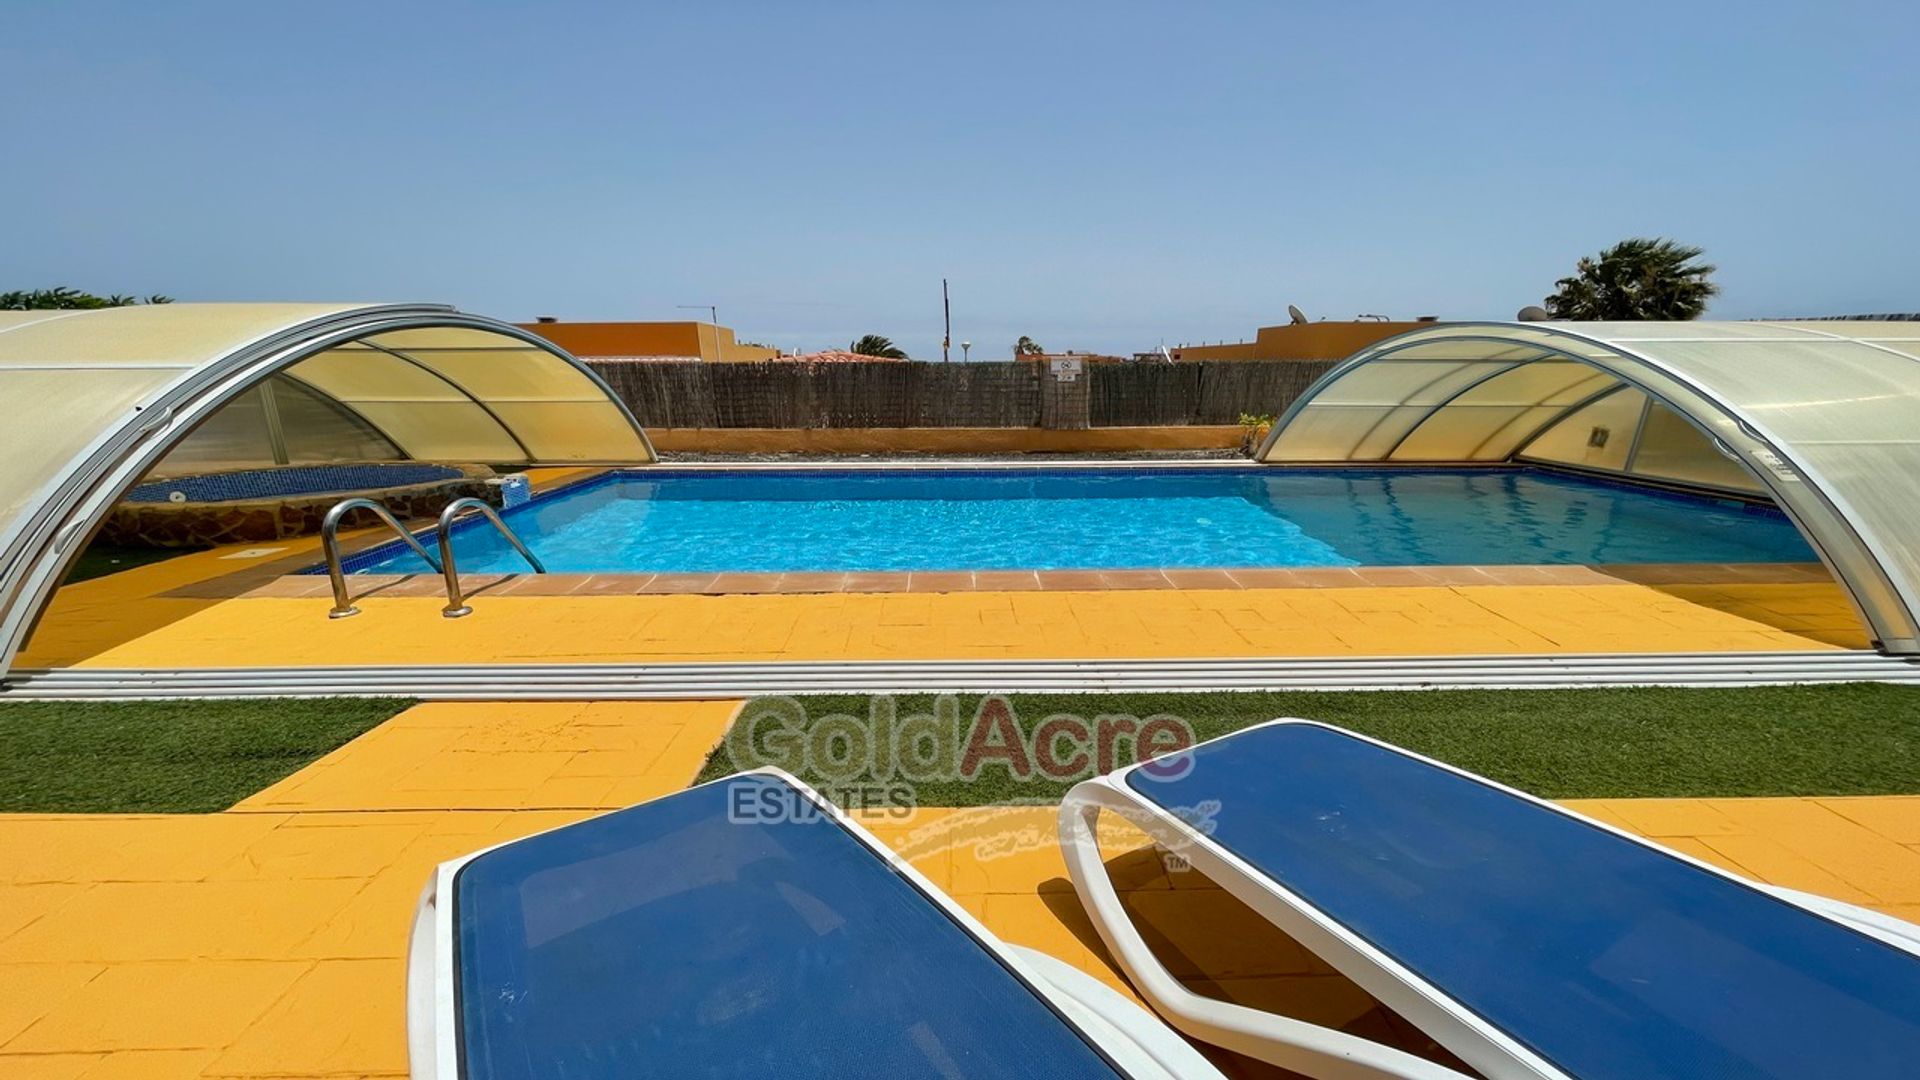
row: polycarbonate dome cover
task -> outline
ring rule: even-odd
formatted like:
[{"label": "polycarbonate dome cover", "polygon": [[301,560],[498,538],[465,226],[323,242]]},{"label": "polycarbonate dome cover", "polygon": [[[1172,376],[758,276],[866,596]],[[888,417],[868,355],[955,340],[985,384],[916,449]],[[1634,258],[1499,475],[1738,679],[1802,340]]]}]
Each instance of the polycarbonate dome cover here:
[{"label": "polycarbonate dome cover", "polygon": [[336,429],[364,445],[371,435],[414,460],[503,464],[642,464],[655,460],[650,444],[629,412],[597,376],[558,348],[510,325],[432,305],[179,303],[74,311],[0,312],[0,446],[8,466],[0,472],[0,673],[4,670],[59,570],[123,489],[222,407],[268,380],[286,379],[355,420]]},{"label": "polycarbonate dome cover", "polygon": [[1344,361],[1299,399],[1276,424],[1257,457],[1271,463],[1539,461],[1642,479],[1769,495],[1796,521],[1855,600],[1885,649],[1920,652],[1920,322],[1447,323],[1385,340]]}]

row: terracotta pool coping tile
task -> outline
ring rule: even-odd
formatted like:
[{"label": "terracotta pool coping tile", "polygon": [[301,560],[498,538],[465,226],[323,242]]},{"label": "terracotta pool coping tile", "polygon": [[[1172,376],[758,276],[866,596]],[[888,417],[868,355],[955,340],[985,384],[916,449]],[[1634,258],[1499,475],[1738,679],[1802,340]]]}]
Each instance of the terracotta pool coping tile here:
[{"label": "terracotta pool coping tile", "polygon": [[1294,587],[1329,588],[1369,587],[1375,584],[1366,577],[1367,567],[1308,567],[1285,571],[1293,576]]},{"label": "terracotta pool coping tile", "polygon": [[1030,570],[1019,571],[1003,570],[974,572],[974,588],[983,591],[1035,591],[1042,588],[1038,572]]},{"label": "terracotta pool coping tile", "polygon": [[489,591],[491,595],[541,595],[541,590],[551,587],[546,575],[532,574],[509,575],[503,580],[494,583]]},{"label": "terracotta pool coping tile", "polygon": [[1370,587],[1433,587],[1441,584],[1437,577],[1428,573],[1421,567],[1400,567],[1370,566],[1351,569],[1363,585]]},{"label": "terracotta pool coping tile", "polygon": [[647,573],[629,574],[587,574],[580,585],[570,594],[585,596],[634,595],[644,591],[657,575]]},{"label": "terracotta pool coping tile", "polygon": [[[515,581],[532,575],[498,574],[461,574],[461,586],[463,594],[469,598],[483,594],[499,596]],[[436,591],[436,595],[444,595],[444,581],[441,589]]]},{"label": "terracotta pool coping tile", "polygon": [[[375,575],[352,575],[347,579],[350,592],[360,597],[377,595],[387,597],[402,597],[413,598],[445,595],[445,584],[442,576],[431,574],[416,574],[401,576]],[[362,593],[358,583],[378,578],[380,582]]]},{"label": "terracotta pool coping tile", "polygon": [[778,591],[776,587],[781,575],[752,572],[724,572],[716,575],[705,591],[720,593],[761,593]]},{"label": "terracotta pool coping tile", "polygon": [[850,592],[907,592],[910,581],[910,575],[905,573],[887,572],[850,572],[845,575],[841,591]]},{"label": "terracotta pool coping tile", "polygon": [[1480,568],[1488,579],[1487,584],[1499,586],[1512,585],[1535,585],[1543,583],[1537,576],[1527,573],[1531,568],[1527,567],[1498,565],[1485,565]]},{"label": "terracotta pool coping tile", "polygon": [[1720,580],[1721,576],[1715,568],[1719,564],[1703,565],[1658,563],[1660,564],[1608,564],[1595,566],[1596,571],[1607,576],[1630,583],[1648,585],[1679,584],[1700,584]]},{"label": "terracotta pool coping tile", "polygon": [[1577,565],[1534,566],[1530,569],[1542,572],[1548,583],[1566,585],[1604,585],[1613,583],[1607,575],[1591,566]]},{"label": "terracotta pool coping tile", "polygon": [[[527,597],[659,594],[807,594],[899,592],[1177,590],[1461,587],[1466,586],[1581,586],[1631,584],[1647,586],[1735,584],[1826,584],[1832,580],[1821,564],[1773,563],[1763,564],[1457,565],[1430,566],[1286,567],[978,571],[726,573],[469,574],[462,576],[466,592]],[[354,597],[414,598],[444,596],[444,582],[438,574],[351,574],[348,585]],[[242,595],[256,599],[325,598],[331,588],[325,576],[299,574],[262,580]]]},{"label": "terracotta pool coping tile", "polygon": [[910,574],[907,588],[909,592],[923,593],[930,592],[965,592],[974,590],[974,576],[972,571],[941,571],[923,572],[915,571]]},{"label": "terracotta pool coping tile", "polygon": [[[524,574],[516,576],[492,591],[497,595],[546,596],[563,596],[579,594],[593,580],[594,575],[570,573],[549,574]],[[628,588],[629,593],[638,585],[636,581],[633,586]],[[637,576],[627,575],[630,581]]]},{"label": "terracotta pool coping tile", "polygon": [[1170,568],[1161,572],[1170,587],[1178,589],[1237,589],[1242,587],[1229,571],[1222,569],[1188,568]]},{"label": "terracotta pool coping tile", "polygon": [[1109,589],[1122,590],[1145,589],[1165,589],[1171,586],[1163,571],[1156,569],[1133,569],[1129,570],[1106,570],[1099,573],[1105,587]]},{"label": "terracotta pool coping tile", "polygon": [[1443,586],[1474,585],[1486,585],[1495,584],[1494,580],[1484,567],[1472,565],[1448,565],[1418,568],[1435,584]]},{"label": "terracotta pool coping tile", "polygon": [[1099,591],[1107,589],[1104,575],[1098,571],[1062,570],[1042,570],[1036,572],[1041,589],[1047,591]]},{"label": "terracotta pool coping tile", "polygon": [[692,593],[717,591],[714,587],[719,575],[713,574],[681,573],[663,573],[657,575],[636,590],[640,593],[654,594],[663,593]]},{"label": "terracotta pool coping tile", "polygon": [[[1233,568],[1226,571],[1240,587],[1246,589],[1299,587],[1302,583],[1299,570],[1287,568]],[[1326,568],[1333,570],[1335,574],[1344,574],[1350,578],[1352,573],[1341,568]]]},{"label": "terracotta pool coping tile", "polygon": [[1542,586],[1547,585],[1600,585],[1613,583],[1603,574],[1589,567],[1579,566],[1512,565],[1499,565],[1482,567],[1496,585]]},{"label": "terracotta pool coping tile", "polygon": [[289,594],[296,596],[327,596],[330,592],[330,581],[327,577],[312,575],[299,575],[301,576],[278,578],[276,582],[296,582]]},{"label": "terracotta pool coping tile", "polygon": [[834,593],[844,590],[847,574],[843,572],[791,572],[780,575],[773,590],[783,593]]}]

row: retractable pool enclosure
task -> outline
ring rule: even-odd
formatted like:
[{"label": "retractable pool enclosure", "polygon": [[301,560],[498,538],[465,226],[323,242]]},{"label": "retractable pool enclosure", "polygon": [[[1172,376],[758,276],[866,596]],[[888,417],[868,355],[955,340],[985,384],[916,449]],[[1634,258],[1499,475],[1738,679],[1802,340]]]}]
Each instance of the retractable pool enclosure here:
[{"label": "retractable pool enclosure", "polygon": [[1386,339],[1339,364],[1296,401],[1276,423],[1256,456],[1267,463],[1543,463],[1656,483],[1770,497],[1792,518],[1855,603],[1884,651],[1920,653],[1920,323],[1819,321],[1815,322],[1555,323],[1445,324]]},{"label": "retractable pool enclosure", "polygon": [[0,453],[0,674],[4,674],[45,600],[80,547],[125,490],[165,459],[179,469],[375,459],[522,465],[633,465],[654,461],[653,449],[629,411],[594,373],[554,345],[508,324],[435,305],[169,304],[82,311],[0,312]]}]

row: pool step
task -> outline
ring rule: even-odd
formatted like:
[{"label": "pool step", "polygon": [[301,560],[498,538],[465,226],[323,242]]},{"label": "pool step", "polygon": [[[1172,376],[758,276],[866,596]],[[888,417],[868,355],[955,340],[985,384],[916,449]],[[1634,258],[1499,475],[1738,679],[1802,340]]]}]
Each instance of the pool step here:
[{"label": "pool step", "polygon": [[165,669],[77,668],[15,670],[0,689],[0,700],[246,698],[253,697],[400,696],[431,700],[710,699],[787,694],[855,693],[1438,689],[1447,688],[1572,688],[1602,686],[1743,686],[1874,681],[1920,683],[1920,663],[1860,649],[1810,652],[1759,652],[1291,658],[902,661],[795,661],[756,663],[558,664]]}]

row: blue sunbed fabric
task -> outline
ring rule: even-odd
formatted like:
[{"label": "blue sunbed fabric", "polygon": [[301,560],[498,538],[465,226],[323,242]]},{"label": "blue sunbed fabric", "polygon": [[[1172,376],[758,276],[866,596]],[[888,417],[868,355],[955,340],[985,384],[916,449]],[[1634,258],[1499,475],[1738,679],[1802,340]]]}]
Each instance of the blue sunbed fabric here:
[{"label": "blue sunbed fabric", "polygon": [[1661,852],[1387,748],[1314,724],[1257,727],[1190,750],[1190,769],[1135,770],[1126,777],[1130,788],[1162,807],[1211,824],[1213,839],[1565,1072],[1579,1078],[1912,1077],[1920,1074],[1920,958]]},{"label": "blue sunbed fabric", "polygon": [[1115,1069],[975,939],[852,835],[777,777],[734,777],[487,852],[460,868],[454,884],[458,1012],[464,1076],[484,1080],[541,1077],[942,1077],[1031,1078],[1115,1077]]}]

